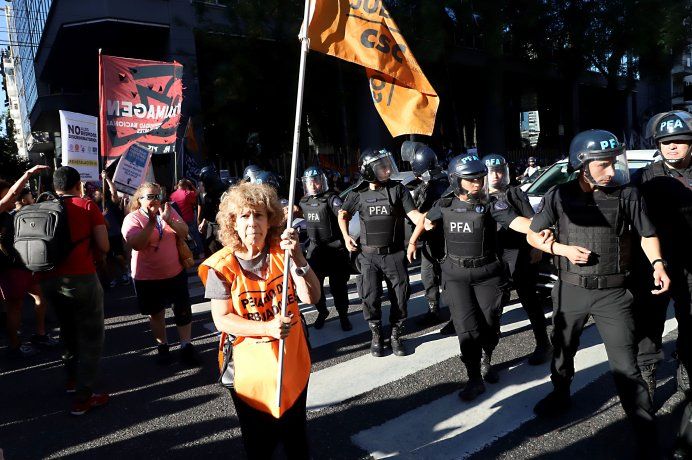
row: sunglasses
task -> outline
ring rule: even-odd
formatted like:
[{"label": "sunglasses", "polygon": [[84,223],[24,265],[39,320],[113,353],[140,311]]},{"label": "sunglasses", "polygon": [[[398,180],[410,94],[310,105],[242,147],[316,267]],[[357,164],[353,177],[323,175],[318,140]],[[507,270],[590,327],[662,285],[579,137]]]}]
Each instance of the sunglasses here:
[{"label": "sunglasses", "polygon": [[149,201],[158,200],[160,201],[162,199],[162,195],[160,194],[147,194],[141,196],[140,199],[145,199]]}]

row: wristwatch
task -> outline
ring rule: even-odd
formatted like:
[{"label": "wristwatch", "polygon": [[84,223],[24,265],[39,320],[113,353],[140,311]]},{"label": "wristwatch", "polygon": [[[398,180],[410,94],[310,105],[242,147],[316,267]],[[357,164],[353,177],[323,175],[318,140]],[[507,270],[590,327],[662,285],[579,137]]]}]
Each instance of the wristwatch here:
[{"label": "wristwatch", "polygon": [[661,262],[665,270],[666,269],[668,268],[667,263],[664,259],[660,258],[659,259],[655,259],[655,260],[651,262],[651,266],[655,268],[655,264],[658,262]]},{"label": "wristwatch", "polygon": [[296,266],[295,269],[295,274],[300,277],[304,277],[308,272],[310,269],[311,268],[309,264],[304,265],[306,266],[300,267]]}]

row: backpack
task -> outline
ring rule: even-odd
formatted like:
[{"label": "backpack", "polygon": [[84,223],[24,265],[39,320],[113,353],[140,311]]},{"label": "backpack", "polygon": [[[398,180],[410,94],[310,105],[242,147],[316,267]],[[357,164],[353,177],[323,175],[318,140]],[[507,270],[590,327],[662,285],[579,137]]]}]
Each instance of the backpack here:
[{"label": "backpack", "polygon": [[14,218],[14,246],[22,261],[28,270],[35,272],[43,272],[55,269],[61,262],[67,258],[75,245],[72,241],[69,226],[67,211],[63,197],[57,196],[49,192],[45,192],[38,197],[35,204],[26,206],[17,212]]}]

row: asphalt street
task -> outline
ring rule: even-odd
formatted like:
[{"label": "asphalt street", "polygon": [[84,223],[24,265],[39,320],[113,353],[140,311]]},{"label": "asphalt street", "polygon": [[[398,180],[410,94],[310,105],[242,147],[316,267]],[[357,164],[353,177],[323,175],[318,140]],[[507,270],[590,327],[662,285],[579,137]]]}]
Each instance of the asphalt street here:
[{"label": "asphalt street", "polygon": [[[577,376],[573,385],[574,404],[571,413],[549,421],[534,418],[531,409],[550,389],[548,364],[531,368],[525,361],[535,345],[526,316],[514,299],[503,314],[503,337],[493,359],[500,368],[501,381],[472,403],[463,403],[456,395],[467,377],[459,360],[457,338],[438,335],[439,326],[421,329],[414,320],[426,310],[417,267],[410,268],[414,294],[409,304],[410,314],[408,344],[416,352],[406,357],[373,358],[369,354],[369,334],[352,284],[350,314],[355,330],[342,334],[335,313],[320,332],[310,328],[313,364],[308,401],[308,429],[314,459],[409,458],[423,459],[492,458],[626,459],[635,457],[634,442],[616,394],[599,334],[592,322],[586,327],[576,362]],[[0,337],[0,445],[6,459],[71,458],[187,458],[196,457],[244,459],[239,428],[230,396],[216,381],[216,336],[200,282],[192,273],[189,284],[195,302],[193,332],[203,366],[189,370],[176,363],[164,368],[155,364],[155,348],[147,320],[138,314],[132,286],[117,287],[106,292],[106,338],[99,389],[111,393],[110,403],[81,417],[70,416],[59,349],[46,350],[26,361],[8,361],[5,355],[5,336]],[[666,324],[665,348],[667,358],[660,369],[656,402],[662,448],[669,449],[682,411],[680,394],[675,392],[674,363],[671,359],[677,327],[672,316]],[[24,332],[27,337],[33,330],[30,308],[26,307]],[[317,315],[311,306],[302,307],[309,325]],[[168,317],[170,343],[177,342],[175,326]],[[550,305],[546,302],[546,315],[550,317]]]}]

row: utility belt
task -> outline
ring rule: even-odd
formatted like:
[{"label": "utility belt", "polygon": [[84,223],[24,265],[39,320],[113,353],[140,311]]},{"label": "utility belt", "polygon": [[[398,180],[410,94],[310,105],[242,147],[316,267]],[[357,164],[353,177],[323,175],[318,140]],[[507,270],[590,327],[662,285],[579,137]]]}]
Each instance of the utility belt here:
[{"label": "utility belt", "polygon": [[361,249],[363,253],[372,254],[385,255],[395,253],[403,250],[403,248],[396,246],[391,246],[378,247],[362,245]]},{"label": "utility belt", "polygon": [[498,259],[496,254],[492,253],[484,256],[469,258],[464,258],[449,254],[446,257],[454,264],[466,268],[476,268],[484,266],[497,261]]},{"label": "utility belt", "polygon": [[599,275],[593,275],[587,276],[561,271],[559,275],[560,280],[573,285],[588,289],[595,289],[618,288],[626,286],[627,274]]}]

